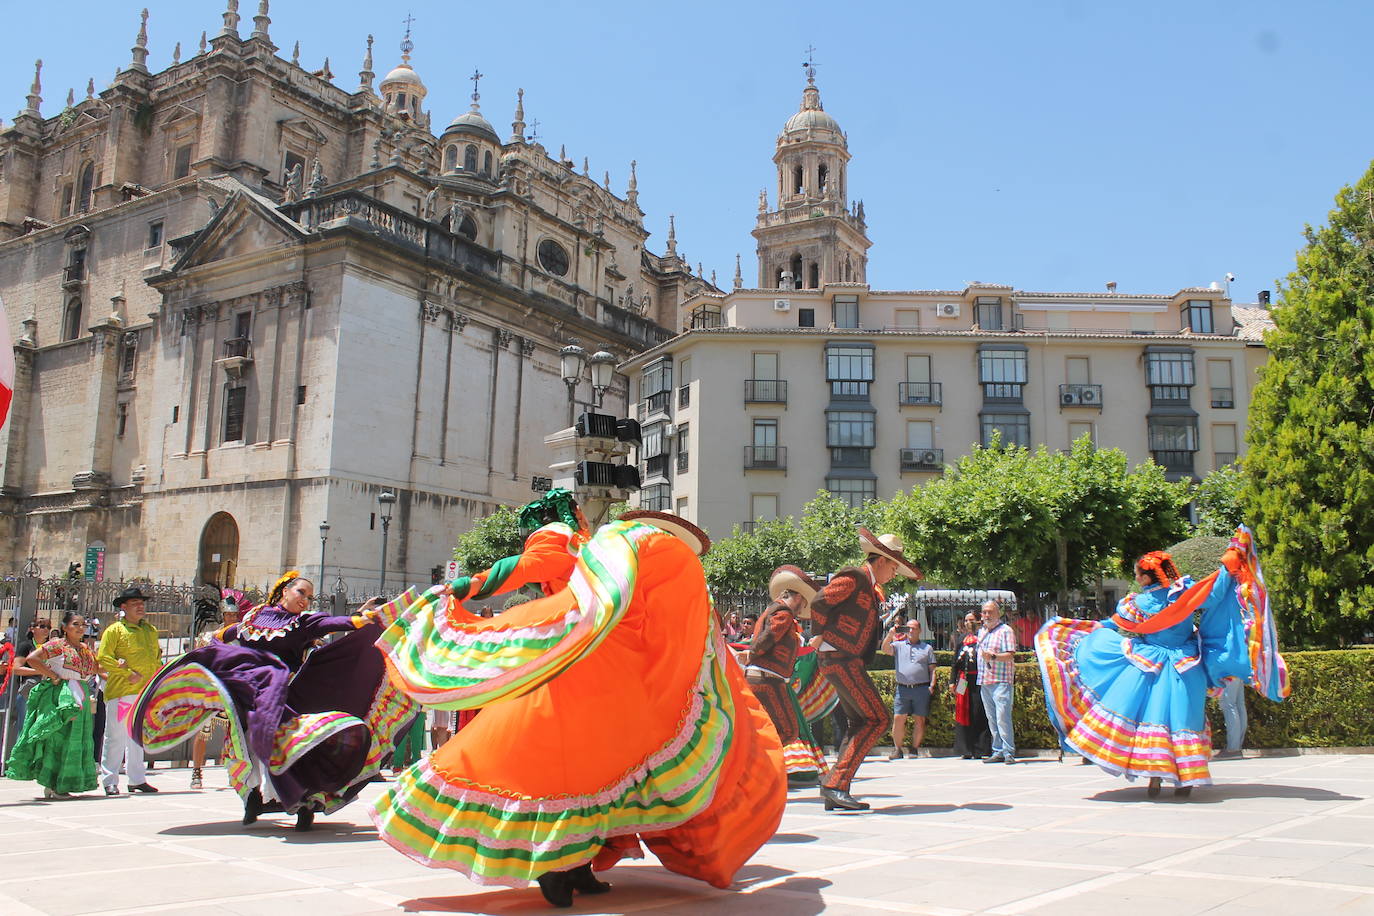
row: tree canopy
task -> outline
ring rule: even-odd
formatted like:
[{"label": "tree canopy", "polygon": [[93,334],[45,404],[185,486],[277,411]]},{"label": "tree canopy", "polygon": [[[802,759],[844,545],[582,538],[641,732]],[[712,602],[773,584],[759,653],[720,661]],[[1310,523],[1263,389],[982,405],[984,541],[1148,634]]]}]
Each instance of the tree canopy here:
[{"label": "tree canopy", "polygon": [[770,573],[781,564],[793,564],[820,576],[863,559],[855,529],[860,524],[873,527],[881,517],[884,507],[876,502],[856,509],[823,489],[804,506],[800,521],[791,517],[759,522],[749,531],[736,526],[730,537],[716,541],[703,562],[709,584],[714,588],[727,591],[745,591],[766,587]]},{"label": "tree canopy", "polygon": [[1272,315],[1276,328],[1265,336],[1271,359],[1262,369],[1251,401],[1246,468],[1249,481],[1241,496],[1241,507],[1254,526],[1270,585],[1289,632],[1299,640],[1328,645],[1350,643],[1367,635],[1374,606],[1374,171],[1372,166],[1357,183],[1338,192],[1326,225],[1305,230],[1307,246],[1298,253],[1296,267],[1280,287]]},{"label": "tree canopy", "polygon": [[1217,469],[1207,475],[1197,487],[1194,497],[1197,521],[1193,532],[1195,536],[1230,537],[1244,520],[1239,500],[1246,478],[1242,471],[1232,464]]},{"label": "tree canopy", "polygon": [[1085,435],[1066,453],[1003,446],[998,442],[974,449],[936,481],[894,498],[885,521],[906,539],[907,554],[938,581],[961,586],[1013,586],[1030,593],[1064,591],[1089,584],[1100,576],[1114,574],[1141,553],[1172,543],[1188,532],[1183,510],[1191,494],[1188,483],[1168,483],[1161,468],[1149,462],[1131,471],[1126,454],[1118,449],[1096,449]]},{"label": "tree canopy", "polygon": [[458,537],[453,556],[467,576],[492,567],[498,560],[519,553],[523,546],[518,527],[518,507],[502,506],[490,515],[476,521],[471,529]]}]

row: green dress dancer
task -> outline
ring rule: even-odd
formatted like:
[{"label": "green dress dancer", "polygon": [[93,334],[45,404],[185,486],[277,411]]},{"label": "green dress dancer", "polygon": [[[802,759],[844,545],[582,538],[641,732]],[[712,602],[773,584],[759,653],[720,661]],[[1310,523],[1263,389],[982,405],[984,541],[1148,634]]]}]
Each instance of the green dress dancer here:
[{"label": "green dress dancer", "polygon": [[44,787],[46,796],[52,798],[95,789],[97,784],[93,736],[93,690],[90,680],[98,671],[95,655],[83,644],[72,645],[67,639],[53,639],[33,655],[57,676],[56,682],[45,678],[31,689],[23,725],[5,768],[5,775],[12,779],[34,780]]}]

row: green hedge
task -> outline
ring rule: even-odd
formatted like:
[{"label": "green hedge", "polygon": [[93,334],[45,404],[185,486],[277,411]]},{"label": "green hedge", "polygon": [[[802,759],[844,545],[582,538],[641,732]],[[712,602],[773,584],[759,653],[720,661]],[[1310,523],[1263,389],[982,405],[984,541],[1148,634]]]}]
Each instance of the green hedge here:
[{"label": "green hedge", "polygon": [[[1374,745],[1374,648],[1328,651],[1301,651],[1285,653],[1292,684],[1292,695],[1281,703],[1270,702],[1249,689],[1245,690],[1248,718],[1245,748],[1275,748]],[[1040,670],[1035,662],[1017,663],[1013,713],[1013,726],[1016,746],[1027,750],[1057,748],[1057,738],[1046,714]],[[948,692],[950,668],[941,666],[938,675],[939,686],[932,703],[924,746],[935,748],[953,747],[953,698]],[[896,682],[892,670],[872,670],[871,675],[890,710]],[[1218,747],[1223,744],[1224,726],[1216,700],[1208,700],[1208,713]],[[881,742],[891,745],[890,733]]]}]

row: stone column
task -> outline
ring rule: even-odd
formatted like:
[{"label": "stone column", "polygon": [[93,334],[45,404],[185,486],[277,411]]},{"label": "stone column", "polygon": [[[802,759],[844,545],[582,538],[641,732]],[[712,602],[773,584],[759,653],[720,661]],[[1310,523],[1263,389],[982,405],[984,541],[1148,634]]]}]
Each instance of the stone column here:
[{"label": "stone column", "polygon": [[122,322],[112,316],[101,323],[91,327],[90,362],[85,401],[88,417],[86,425],[88,457],[86,469],[76,474],[72,481],[73,489],[105,490],[110,486],[116,415],[117,378],[118,368],[118,346],[122,333]]}]

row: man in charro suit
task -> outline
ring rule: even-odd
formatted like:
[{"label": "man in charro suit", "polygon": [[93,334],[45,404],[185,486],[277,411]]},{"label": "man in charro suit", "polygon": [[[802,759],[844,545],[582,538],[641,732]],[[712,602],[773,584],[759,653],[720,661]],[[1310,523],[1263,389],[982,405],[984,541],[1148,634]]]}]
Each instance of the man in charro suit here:
[{"label": "man in charro suit", "polygon": [[813,627],[824,640],[820,645],[820,671],[835,689],[850,721],[850,732],[837,750],[838,759],[820,787],[826,810],[867,810],[870,804],[855,799],[849,792],[852,779],[867,753],[875,746],[888,727],[888,710],[865,668],[877,652],[882,633],[882,606],[885,599],[881,586],[898,574],[920,580],[922,573],[904,557],[900,537],[890,534],[875,536],[864,527],[858,527],[859,540],[867,556],[863,566],[839,569],[812,604]]},{"label": "man in charro suit", "polygon": [[760,615],[753,631],[745,674],[750,686],[776,728],[789,766],[789,786],[808,786],[817,784],[813,775],[795,776],[791,771],[790,748],[800,740],[801,728],[789,683],[792,677],[801,641],[799,620],[811,617],[810,604],[818,594],[819,584],[797,566],[785,565],[777,568],[770,577],[769,592],[773,601]]}]

